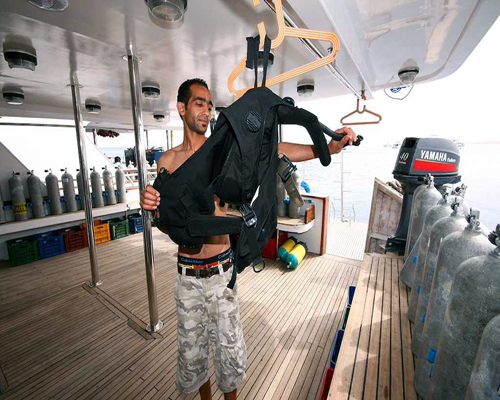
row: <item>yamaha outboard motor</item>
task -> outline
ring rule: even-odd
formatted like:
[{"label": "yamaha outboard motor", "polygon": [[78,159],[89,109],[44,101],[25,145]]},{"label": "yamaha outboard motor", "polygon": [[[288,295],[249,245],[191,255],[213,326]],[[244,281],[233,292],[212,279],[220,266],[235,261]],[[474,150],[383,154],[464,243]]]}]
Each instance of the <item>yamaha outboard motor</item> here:
[{"label": "yamaha outboard motor", "polygon": [[434,183],[436,187],[449,183],[454,183],[459,182],[461,178],[458,174],[459,163],[460,159],[459,150],[455,143],[451,140],[438,138],[406,138],[401,147],[393,172],[394,178],[400,182],[403,189],[403,201],[400,220],[396,231],[386,242],[385,250],[403,255],[405,251],[406,244],[414,191],[423,181],[425,175],[430,173],[434,178]]}]

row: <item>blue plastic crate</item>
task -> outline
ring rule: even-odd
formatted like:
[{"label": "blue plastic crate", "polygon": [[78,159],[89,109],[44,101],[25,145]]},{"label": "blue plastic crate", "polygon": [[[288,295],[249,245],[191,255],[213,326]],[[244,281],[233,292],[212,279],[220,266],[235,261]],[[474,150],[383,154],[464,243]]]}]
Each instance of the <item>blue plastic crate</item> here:
[{"label": "blue plastic crate", "polygon": [[347,305],[349,308],[352,304],[356,287],[354,286],[349,286],[348,290],[348,294]]},{"label": "blue plastic crate", "polygon": [[35,240],[37,240],[40,256],[41,259],[44,259],[65,253],[65,249],[64,240],[63,236],[55,232],[46,233],[34,235]]},{"label": "blue plastic crate", "polygon": [[133,214],[128,216],[129,221],[130,233],[133,234],[139,233],[143,232],[142,218],[140,214],[136,213],[138,214]]},{"label": "blue plastic crate", "polygon": [[340,350],[341,345],[344,335],[345,331],[343,330],[338,330],[335,336],[331,353],[330,358],[330,368],[335,368],[335,367],[338,357]]}]

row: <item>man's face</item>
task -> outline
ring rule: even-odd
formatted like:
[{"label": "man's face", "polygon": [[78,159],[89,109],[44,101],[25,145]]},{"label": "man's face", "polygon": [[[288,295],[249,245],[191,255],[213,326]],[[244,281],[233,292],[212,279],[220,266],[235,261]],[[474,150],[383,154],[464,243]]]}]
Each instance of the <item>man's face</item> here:
[{"label": "man's face", "polygon": [[190,86],[191,96],[186,107],[183,103],[178,103],[178,109],[180,114],[183,118],[184,122],[190,129],[198,134],[203,135],[205,134],[209,124],[212,108],[213,106],[210,93],[208,89],[201,85],[194,84]]}]

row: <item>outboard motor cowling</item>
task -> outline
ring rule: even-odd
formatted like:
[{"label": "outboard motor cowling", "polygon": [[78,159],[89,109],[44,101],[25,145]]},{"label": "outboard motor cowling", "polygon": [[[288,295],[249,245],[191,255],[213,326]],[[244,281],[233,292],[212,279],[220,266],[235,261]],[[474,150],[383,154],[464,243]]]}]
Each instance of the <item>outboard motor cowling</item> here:
[{"label": "outboard motor cowling", "polygon": [[439,138],[406,138],[401,147],[393,172],[394,178],[400,182],[403,189],[403,201],[400,220],[396,232],[387,240],[385,248],[386,251],[396,252],[402,256],[405,252],[407,237],[414,192],[417,187],[422,183],[425,175],[430,173],[434,178],[434,184],[438,187],[445,184],[459,182],[461,178],[458,174],[460,157],[459,150],[455,143],[451,140]]}]

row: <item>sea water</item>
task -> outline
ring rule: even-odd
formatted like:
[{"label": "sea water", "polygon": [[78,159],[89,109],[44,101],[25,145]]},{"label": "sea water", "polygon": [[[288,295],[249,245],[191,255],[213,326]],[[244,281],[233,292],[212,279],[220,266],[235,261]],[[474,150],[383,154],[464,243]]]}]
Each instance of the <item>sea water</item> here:
[{"label": "sea water", "polygon": [[[374,180],[375,176],[385,182],[394,180],[392,174],[399,151],[398,147],[394,149],[381,146],[364,149],[362,144],[360,147],[343,150],[344,168],[344,218],[353,220],[355,212],[356,221],[368,222],[373,191]],[[494,144],[468,144],[460,150],[461,157],[459,169],[459,173],[462,177],[462,182],[468,186],[466,200],[471,207],[479,208],[481,212],[481,221],[491,231],[500,221],[500,143]],[[312,192],[330,196],[330,213],[335,211],[336,219],[340,218],[341,203],[340,188],[340,155],[333,155],[331,164],[327,167],[323,167],[317,159],[297,164],[299,172],[310,187]]]}]

